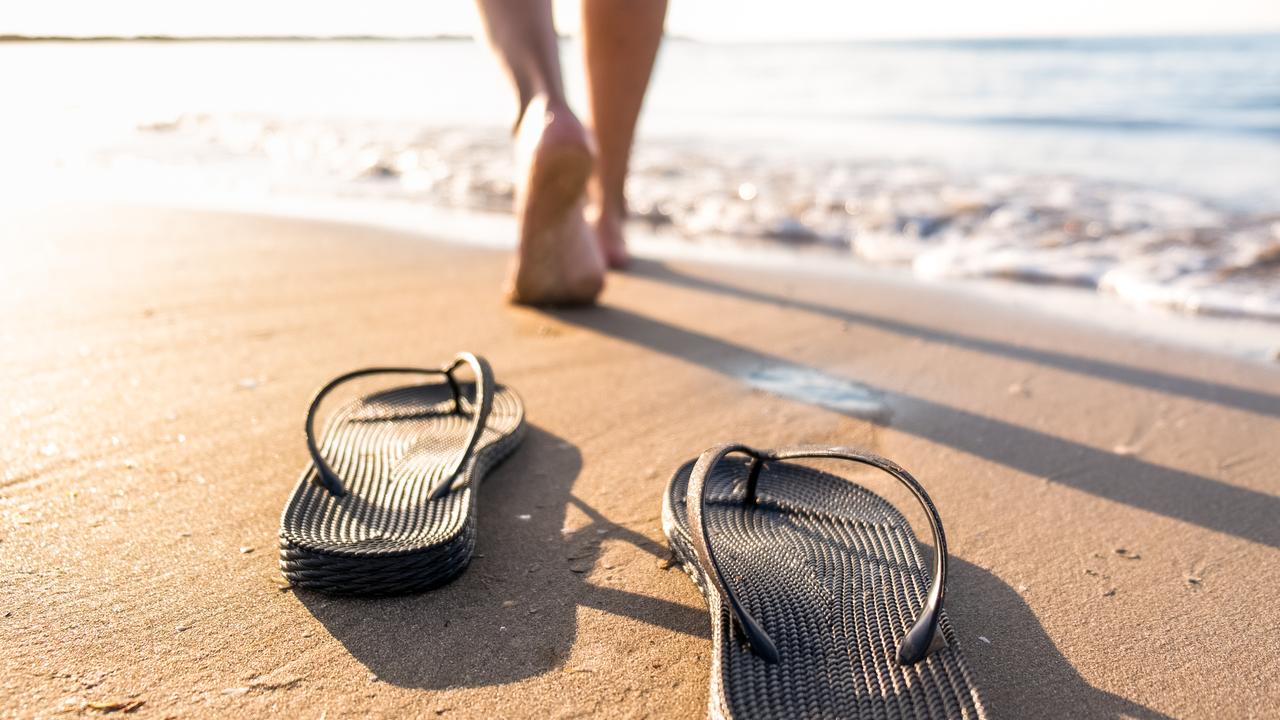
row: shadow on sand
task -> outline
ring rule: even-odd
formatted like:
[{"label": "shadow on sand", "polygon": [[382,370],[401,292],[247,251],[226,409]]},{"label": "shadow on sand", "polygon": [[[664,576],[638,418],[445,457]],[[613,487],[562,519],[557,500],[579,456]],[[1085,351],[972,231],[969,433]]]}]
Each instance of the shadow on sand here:
[{"label": "shadow on sand", "polygon": [[[1167,716],[1124,698],[1090,686],[1061,653],[1046,633],[1032,610],[1014,589],[989,571],[951,555],[948,566],[947,603],[948,613],[959,636],[965,639],[962,647],[991,718],[1137,718],[1141,720],[1169,720]],[[975,640],[977,636],[987,637],[990,643]]]},{"label": "shadow on sand", "polygon": [[[657,626],[685,636],[681,642],[704,643],[710,634],[705,610],[590,583],[586,574],[597,564],[603,540],[623,540],[660,559],[668,556],[667,549],[632,529],[610,522],[571,492],[582,464],[578,448],[534,426],[530,428],[520,448],[484,481],[479,494],[477,553],[468,569],[451,584],[419,595],[374,599],[348,599],[298,591],[299,601],[362,663],[382,681],[405,687],[440,688],[503,684],[539,675],[562,665],[576,640],[578,607],[589,607]],[[562,533],[570,505],[585,514],[589,522],[570,533]],[[684,574],[672,571],[673,581],[684,581]],[[656,562],[640,565],[660,573]]]},{"label": "shadow on sand", "polygon": [[[1280,548],[1280,498],[1210,478],[1110,452],[1027,427],[984,416],[907,393],[878,390],[885,403],[891,408],[894,428],[1019,471],[1109,500],[1275,548]],[[736,379],[761,370],[786,370],[789,375],[804,378],[833,378],[824,370],[681,327],[623,308],[599,306],[592,308],[555,313],[563,321],[707,368]],[[1158,390],[1164,382],[1175,383],[1190,396],[1221,391],[1218,387],[1164,375],[1148,379],[1146,371],[1129,368],[1123,372]],[[1265,396],[1234,389],[1231,398],[1251,407],[1266,407]],[[719,286],[709,281],[697,281],[708,289]],[[1000,342],[971,340],[1002,348]],[[1071,356],[1062,356],[1053,362],[1068,363]],[[865,420],[865,415],[847,412],[849,416]],[[735,296],[746,291],[725,289]],[[761,293],[756,299],[772,298]],[[1047,357],[1055,354],[1033,351]]]},{"label": "shadow on sand", "polygon": [[969,335],[810,301],[782,296],[720,282],[680,271],[658,261],[636,259],[631,270],[634,274],[696,290],[705,291],[828,317],[843,322],[865,326],[909,337],[1055,368],[1060,370],[1112,381],[1273,417],[1280,418],[1280,395],[1248,390],[1227,384],[1191,378],[1155,370]]}]

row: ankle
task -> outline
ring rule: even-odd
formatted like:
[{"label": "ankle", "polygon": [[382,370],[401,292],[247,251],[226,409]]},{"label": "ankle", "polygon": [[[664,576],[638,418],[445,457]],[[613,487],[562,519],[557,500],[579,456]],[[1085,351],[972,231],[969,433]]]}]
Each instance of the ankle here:
[{"label": "ankle", "polygon": [[605,190],[597,178],[593,178],[588,187],[588,199],[591,216],[598,220],[611,220],[620,222],[627,217],[627,205],[624,194],[619,190]]},{"label": "ankle", "polygon": [[547,90],[537,90],[526,93],[521,91],[518,99],[519,105],[513,128],[517,132],[524,120],[531,111],[546,115],[550,114],[558,116],[562,114],[573,114],[563,93],[554,93]]}]

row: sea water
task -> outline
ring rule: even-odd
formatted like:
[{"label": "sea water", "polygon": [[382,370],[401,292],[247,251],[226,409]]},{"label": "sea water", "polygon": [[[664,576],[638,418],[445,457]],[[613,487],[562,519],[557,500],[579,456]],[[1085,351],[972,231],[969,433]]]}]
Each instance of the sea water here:
[{"label": "sea water", "polygon": [[[774,44],[707,44],[672,38],[663,46],[642,121],[629,189],[633,219],[690,244],[712,243],[744,253],[768,244],[842,254],[867,264],[900,266],[923,278],[990,278],[1085,288],[1128,301],[1190,312],[1280,320],[1280,35],[1252,36]],[[414,41],[0,43],[0,88],[7,110],[0,123],[1,181],[5,195],[107,183],[117,190],[179,189],[193,199],[227,191],[269,198],[394,200],[456,209],[506,212],[512,197],[509,133],[514,107],[503,77],[483,48],[468,40]],[[570,40],[562,47],[571,101],[584,108],[578,45]]]}]

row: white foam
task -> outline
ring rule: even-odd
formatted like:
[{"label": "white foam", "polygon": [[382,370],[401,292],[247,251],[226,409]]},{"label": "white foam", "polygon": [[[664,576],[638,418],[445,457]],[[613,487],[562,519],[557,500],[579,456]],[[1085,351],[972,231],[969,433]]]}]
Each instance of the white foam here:
[{"label": "white foam", "polygon": [[[1185,312],[1276,319],[1280,232],[1269,217],[1228,211],[1184,194],[1064,177],[1000,174],[961,174],[919,162],[878,163],[750,154],[743,148],[714,150],[672,141],[647,143],[637,154],[628,187],[636,220],[696,242],[722,244],[729,237],[785,247],[819,245],[841,249],[871,264],[904,266],[926,279],[989,278],[1095,288],[1128,303],[1157,305]],[[436,128],[425,132],[412,123],[230,115],[192,115],[141,127],[138,141],[97,156],[97,166],[111,171],[109,186],[154,184],[163,194],[226,192],[286,205],[321,196],[462,211],[505,212],[512,198],[510,141],[500,130],[481,128]],[[417,224],[428,211],[413,210],[406,224]],[[472,233],[472,228],[450,227],[441,231]],[[52,181],[63,192],[69,183]],[[94,170],[93,161],[77,170]]]}]

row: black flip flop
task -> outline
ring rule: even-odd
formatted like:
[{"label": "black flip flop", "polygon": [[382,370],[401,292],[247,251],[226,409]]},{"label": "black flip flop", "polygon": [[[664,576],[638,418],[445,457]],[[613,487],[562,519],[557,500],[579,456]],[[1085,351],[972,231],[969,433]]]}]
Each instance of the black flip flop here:
[{"label": "black flip flop", "polygon": [[[939,517],[924,489],[902,467],[870,453],[845,447],[798,447],[765,452],[728,443],[708,450],[676,471],[664,496],[663,522],[671,548],[705,596],[712,616],[713,648],[708,714],[714,718],[983,718],[985,711],[942,605],[946,573],[946,545]],[[841,477],[787,461],[800,458],[837,458],[879,468],[907,486],[927,512],[935,545],[929,575],[914,535],[906,519],[883,498]],[[737,452],[748,459],[726,458]]]},{"label": "black flip flop", "polygon": [[[312,462],[304,472],[284,510],[280,530],[280,568],[292,586],[335,594],[380,595],[423,591],[455,578],[469,563],[476,543],[476,494],[481,479],[517,447],[524,433],[522,400],[510,389],[496,384],[489,363],[474,354],[460,353],[451,365],[436,369],[389,367],[355,370],[332,380],[315,395],[306,417],[306,439]],[[317,443],[313,425],[321,402],[334,388],[355,378],[386,373],[441,374],[444,382],[403,386],[365,396],[346,404],[330,417],[321,443]],[[459,382],[454,373],[465,364],[476,374],[473,382]]]}]

